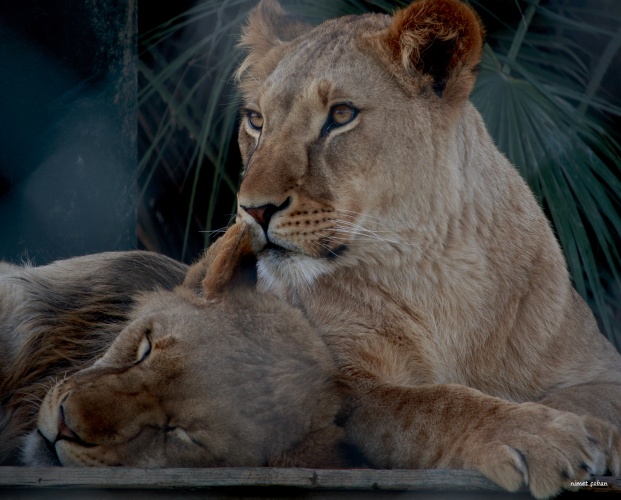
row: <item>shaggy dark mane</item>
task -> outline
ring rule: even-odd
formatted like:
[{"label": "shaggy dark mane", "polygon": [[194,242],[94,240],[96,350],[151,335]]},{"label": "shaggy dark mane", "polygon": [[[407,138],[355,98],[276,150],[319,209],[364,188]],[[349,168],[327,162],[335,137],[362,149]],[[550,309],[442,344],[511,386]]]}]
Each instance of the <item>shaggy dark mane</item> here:
[{"label": "shaggy dark mane", "polygon": [[[107,348],[122,329],[139,294],[159,288],[172,289],[183,281],[187,267],[166,257],[153,253],[136,251],[100,254],[72,259],[39,268],[14,268],[0,275],[0,346],[6,345],[0,357],[0,464],[14,463],[17,439],[30,429],[36,416],[40,401],[53,381],[71,374],[94,362]],[[12,295],[20,294],[18,303]]]}]

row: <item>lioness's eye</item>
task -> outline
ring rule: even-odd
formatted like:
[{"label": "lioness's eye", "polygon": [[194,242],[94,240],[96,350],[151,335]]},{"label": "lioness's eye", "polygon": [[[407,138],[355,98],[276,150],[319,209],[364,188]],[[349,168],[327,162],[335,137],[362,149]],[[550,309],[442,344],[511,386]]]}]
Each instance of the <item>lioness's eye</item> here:
[{"label": "lioness's eye", "polygon": [[321,137],[325,137],[334,129],[349,124],[355,119],[359,112],[358,109],[348,104],[342,103],[341,104],[337,104],[331,107],[328,118],[321,130]]},{"label": "lioness's eye", "polygon": [[352,107],[346,104],[340,104],[332,107],[330,111],[331,118],[335,125],[340,126],[344,125],[350,122],[355,118],[356,114],[356,110]]},{"label": "lioness's eye", "polygon": [[143,361],[148,357],[151,352],[151,343],[148,337],[144,336],[141,341],[138,348],[136,355],[136,362],[139,363]]},{"label": "lioness's eye", "polygon": [[256,130],[261,130],[263,126],[264,120],[263,116],[259,113],[255,111],[247,111],[247,117],[248,123],[250,127]]}]

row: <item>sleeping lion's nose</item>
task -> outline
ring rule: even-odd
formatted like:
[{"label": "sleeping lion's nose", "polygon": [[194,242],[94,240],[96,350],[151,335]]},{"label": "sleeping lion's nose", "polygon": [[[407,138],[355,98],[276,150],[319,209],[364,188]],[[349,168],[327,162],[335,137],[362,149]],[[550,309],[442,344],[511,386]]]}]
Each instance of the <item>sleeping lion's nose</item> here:
[{"label": "sleeping lion's nose", "polygon": [[286,208],[290,203],[290,198],[288,198],[279,206],[271,204],[267,204],[255,207],[245,206],[241,205],[241,208],[245,210],[263,229],[267,234],[268,227],[272,216],[277,212]]},{"label": "sleeping lion's nose", "polygon": [[63,406],[61,405],[59,409],[57,426],[58,430],[58,434],[56,440],[62,439],[66,439],[74,441],[80,441],[79,436],[70,428],[66,425]]}]

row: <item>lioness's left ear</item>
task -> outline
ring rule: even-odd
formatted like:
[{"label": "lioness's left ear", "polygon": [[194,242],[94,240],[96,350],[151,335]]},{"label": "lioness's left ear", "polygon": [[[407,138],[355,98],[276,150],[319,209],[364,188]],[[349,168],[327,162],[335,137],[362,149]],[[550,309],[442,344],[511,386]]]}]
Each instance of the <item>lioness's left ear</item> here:
[{"label": "lioness's left ear", "polygon": [[383,35],[381,41],[387,47],[394,59],[410,75],[423,75],[438,96],[449,98],[464,99],[469,95],[476,77],[476,68],[481,58],[484,33],[479,17],[472,8],[459,0],[418,0],[406,8],[396,12],[391,25]]}]

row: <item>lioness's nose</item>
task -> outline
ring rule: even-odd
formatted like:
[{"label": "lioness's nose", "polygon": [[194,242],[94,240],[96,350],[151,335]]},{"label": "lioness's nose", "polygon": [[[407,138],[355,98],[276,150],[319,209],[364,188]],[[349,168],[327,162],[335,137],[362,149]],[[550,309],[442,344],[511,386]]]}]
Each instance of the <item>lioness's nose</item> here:
[{"label": "lioness's nose", "polygon": [[288,197],[286,201],[279,206],[271,204],[267,204],[256,207],[250,207],[241,205],[241,208],[245,210],[248,214],[252,216],[263,229],[266,233],[268,228],[270,220],[275,213],[286,208],[290,204],[290,200]]},{"label": "lioness's nose", "polygon": [[[269,225],[269,220],[271,217],[271,215],[275,212],[276,206],[269,204],[256,207],[248,207],[242,206],[242,208],[258,222],[261,226],[265,228]],[[270,206],[272,208],[270,211]]]}]

